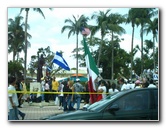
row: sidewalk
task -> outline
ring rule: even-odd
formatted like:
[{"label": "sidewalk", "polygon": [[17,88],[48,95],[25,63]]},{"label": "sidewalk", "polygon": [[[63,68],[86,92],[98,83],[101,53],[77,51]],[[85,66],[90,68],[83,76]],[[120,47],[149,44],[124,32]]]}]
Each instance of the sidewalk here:
[{"label": "sidewalk", "polygon": [[[46,117],[51,115],[60,114],[58,113],[63,113],[63,110],[58,110],[59,106],[54,104],[54,101],[50,101],[50,103],[43,102],[39,103],[35,103],[29,104],[26,102],[22,105],[24,105],[23,108],[17,108],[22,112],[26,114],[26,115],[24,119],[24,121],[34,121],[32,120],[36,121],[40,121],[40,118]],[[20,120],[21,122],[22,120],[21,116],[20,118],[19,116]],[[83,104],[82,102],[81,105],[81,109],[83,105]]]}]

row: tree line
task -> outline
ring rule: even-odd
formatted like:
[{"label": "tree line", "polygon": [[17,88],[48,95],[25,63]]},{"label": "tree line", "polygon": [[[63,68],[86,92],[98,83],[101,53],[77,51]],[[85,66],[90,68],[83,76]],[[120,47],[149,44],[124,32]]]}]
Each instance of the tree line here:
[{"label": "tree line", "polygon": [[[81,33],[82,27],[86,27],[91,30],[91,34],[87,39],[88,45],[91,50],[91,53],[94,58],[98,68],[103,68],[102,77],[108,79],[114,79],[122,75],[128,78],[132,78],[132,73],[133,69],[137,74],[141,75],[144,69],[153,69],[155,70],[158,65],[158,47],[155,47],[155,45],[158,41],[158,8],[129,8],[128,14],[122,15],[118,13],[112,13],[111,8],[105,11],[107,12],[102,11],[94,12],[91,17],[88,17],[83,14],[77,18],[73,14],[71,19],[64,19],[64,25],[61,30],[62,35],[64,31],[68,31],[68,39],[72,35],[76,35],[76,48],[73,49],[73,55],[76,59],[76,73],[78,73],[78,66],[85,66],[84,54],[79,54],[78,50],[79,51],[83,50],[83,46],[78,47],[79,36]],[[13,53],[13,60],[7,63],[9,68],[10,66],[9,74],[19,74],[16,71],[21,71],[24,75],[26,77],[27,70],[26,65],[27,53],[27,49],[30,48],[30,44],[29,40],[33,37],[26,31],[31,27],[28,23],[28,13],[30,9],[34,11],[38,12],[45,18],[44,14],[40,8],[21,8],[20,13],[24,10],[26,11],[25,22],[23,22],[24,18],[19,14],[14,19],[8,18],[8,53]],[[124,24],[130,24],[132,31],[131,46],[131,50],[128,54],[124,49],[120,48],[121,36],[127,32],[122,26]],[[44,53],[47,58],[53,58],[53,54],[49,46],[46,48],[39,48],[35,55],[31,57],[30,65],[28,69],[31,73],[35,71],[38,59],[40,53]],[[141,40],[140,45],[133,47],[134,42],[135,30],[140,26],[140,36]],[[144,40],[144,34],[148,35],[150,32],[153,36],[153,39]],[[96,21],[96,25],[89,25],[87,21],[94,20]],[[137,52],[141,52],[141,57],[133,58]],[[20,58],[19,55],[22,51],[26,54],[24,58]],[[100,32],[101,38],[96,37],[96,33]],[[53,65],[48,60],[47,65],[52,67]],[[92,50],[94,46],[98,48],[96,50]],[[16,66],[19,62],[20,67]],[[21,67],[22,63],[25,65]],[[61,70],[60,68],[54,70]],[[20,69],[16,70],[16,67]],[[51,10],[53,8],[48,8]],[[149,52],[152,50],[154,52]],[[63,53],[63,51],[60,52]]]}]

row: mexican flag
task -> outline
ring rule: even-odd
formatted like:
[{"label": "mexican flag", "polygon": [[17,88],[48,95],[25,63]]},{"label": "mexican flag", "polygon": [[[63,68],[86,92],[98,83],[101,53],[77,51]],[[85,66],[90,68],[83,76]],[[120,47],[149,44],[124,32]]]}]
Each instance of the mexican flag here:
[{"label": "mexican flag", "polygon": [[86,64],[88,77],[88,84],[90,95],[90,103],[92,103],[96,102],[97,98],[97,94],[92,94],[95,93],[96,93],[97,90],[95,85],[95,81],[99,74],[98,68],[97,68],[94,60],[93,57],[92,57],[88,47],[86,43],[86,40],[84,36],[83,41],[84,45],[85,57]]}]

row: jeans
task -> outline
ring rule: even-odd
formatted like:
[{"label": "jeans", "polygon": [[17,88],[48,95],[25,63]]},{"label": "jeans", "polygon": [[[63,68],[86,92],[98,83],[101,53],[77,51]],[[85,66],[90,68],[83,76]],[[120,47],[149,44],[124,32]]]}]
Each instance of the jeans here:
[{"label": "jeans", "polygon": [[67,104],[69,112],[71,110],[73,110],[73,102],[71,102],[72,95],[68,95],[67,100]]},{"label": "jeans", "polygon": [[47,90],[44,91],[46,92],[44,96],[45,100],[45,102],[49,102],[49,94],[47,92],[49,91]]},{"label": "jeans", "polygon": [[16,107],[14,108],[9,110],[9,120],[19,120],[18,115],[18,108]]},{"label": "jeans", "polygon": [[77,104],[77,108],[75,109],[79,110],[80,109],[81,97],[75,97],[74,99],[73,106],[74,106],[76,102]]},{"label": "jeans", "polygon": [[67,111],[68,110],[67,103],[67,99],[66,98],[68,97],[64,96],[63,99],[63,107],[64,109],[62,110]]},{"label": "jeans", "polygon": [[64,97],[63,96],[59,96],[59,106],[65,107],[64,106]]},{"label": "jeans", "polygon": [[[45,98],[44,97],[44,93],[41,94],[42,100],[43,102]],[[43,90],[42,92],[44,92]]]},{"label": "jeans", "polygon": [[[55,102],[56,100],[56,96],[57,98],[58,94],[53,94],[53,98]],[[52,90],[52,92],[57,92],[57,90]]]},{"label": "jeans", "polygon": [[18,113],[21,117],[25,116],[25,113],[24,113],[19,110],[18,109]]}]

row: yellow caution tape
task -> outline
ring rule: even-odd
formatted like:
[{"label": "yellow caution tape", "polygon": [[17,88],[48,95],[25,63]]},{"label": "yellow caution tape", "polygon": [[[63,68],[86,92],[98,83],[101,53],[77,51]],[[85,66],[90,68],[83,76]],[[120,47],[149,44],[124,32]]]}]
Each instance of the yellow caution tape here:
[{"label": "yellow caution tape", "polygon": [[92,92],[41,92],[27,91],[8,91],[9,94],[13,93],[17,93],[30,94],[108,94],[110,93],[106,93]]}]

